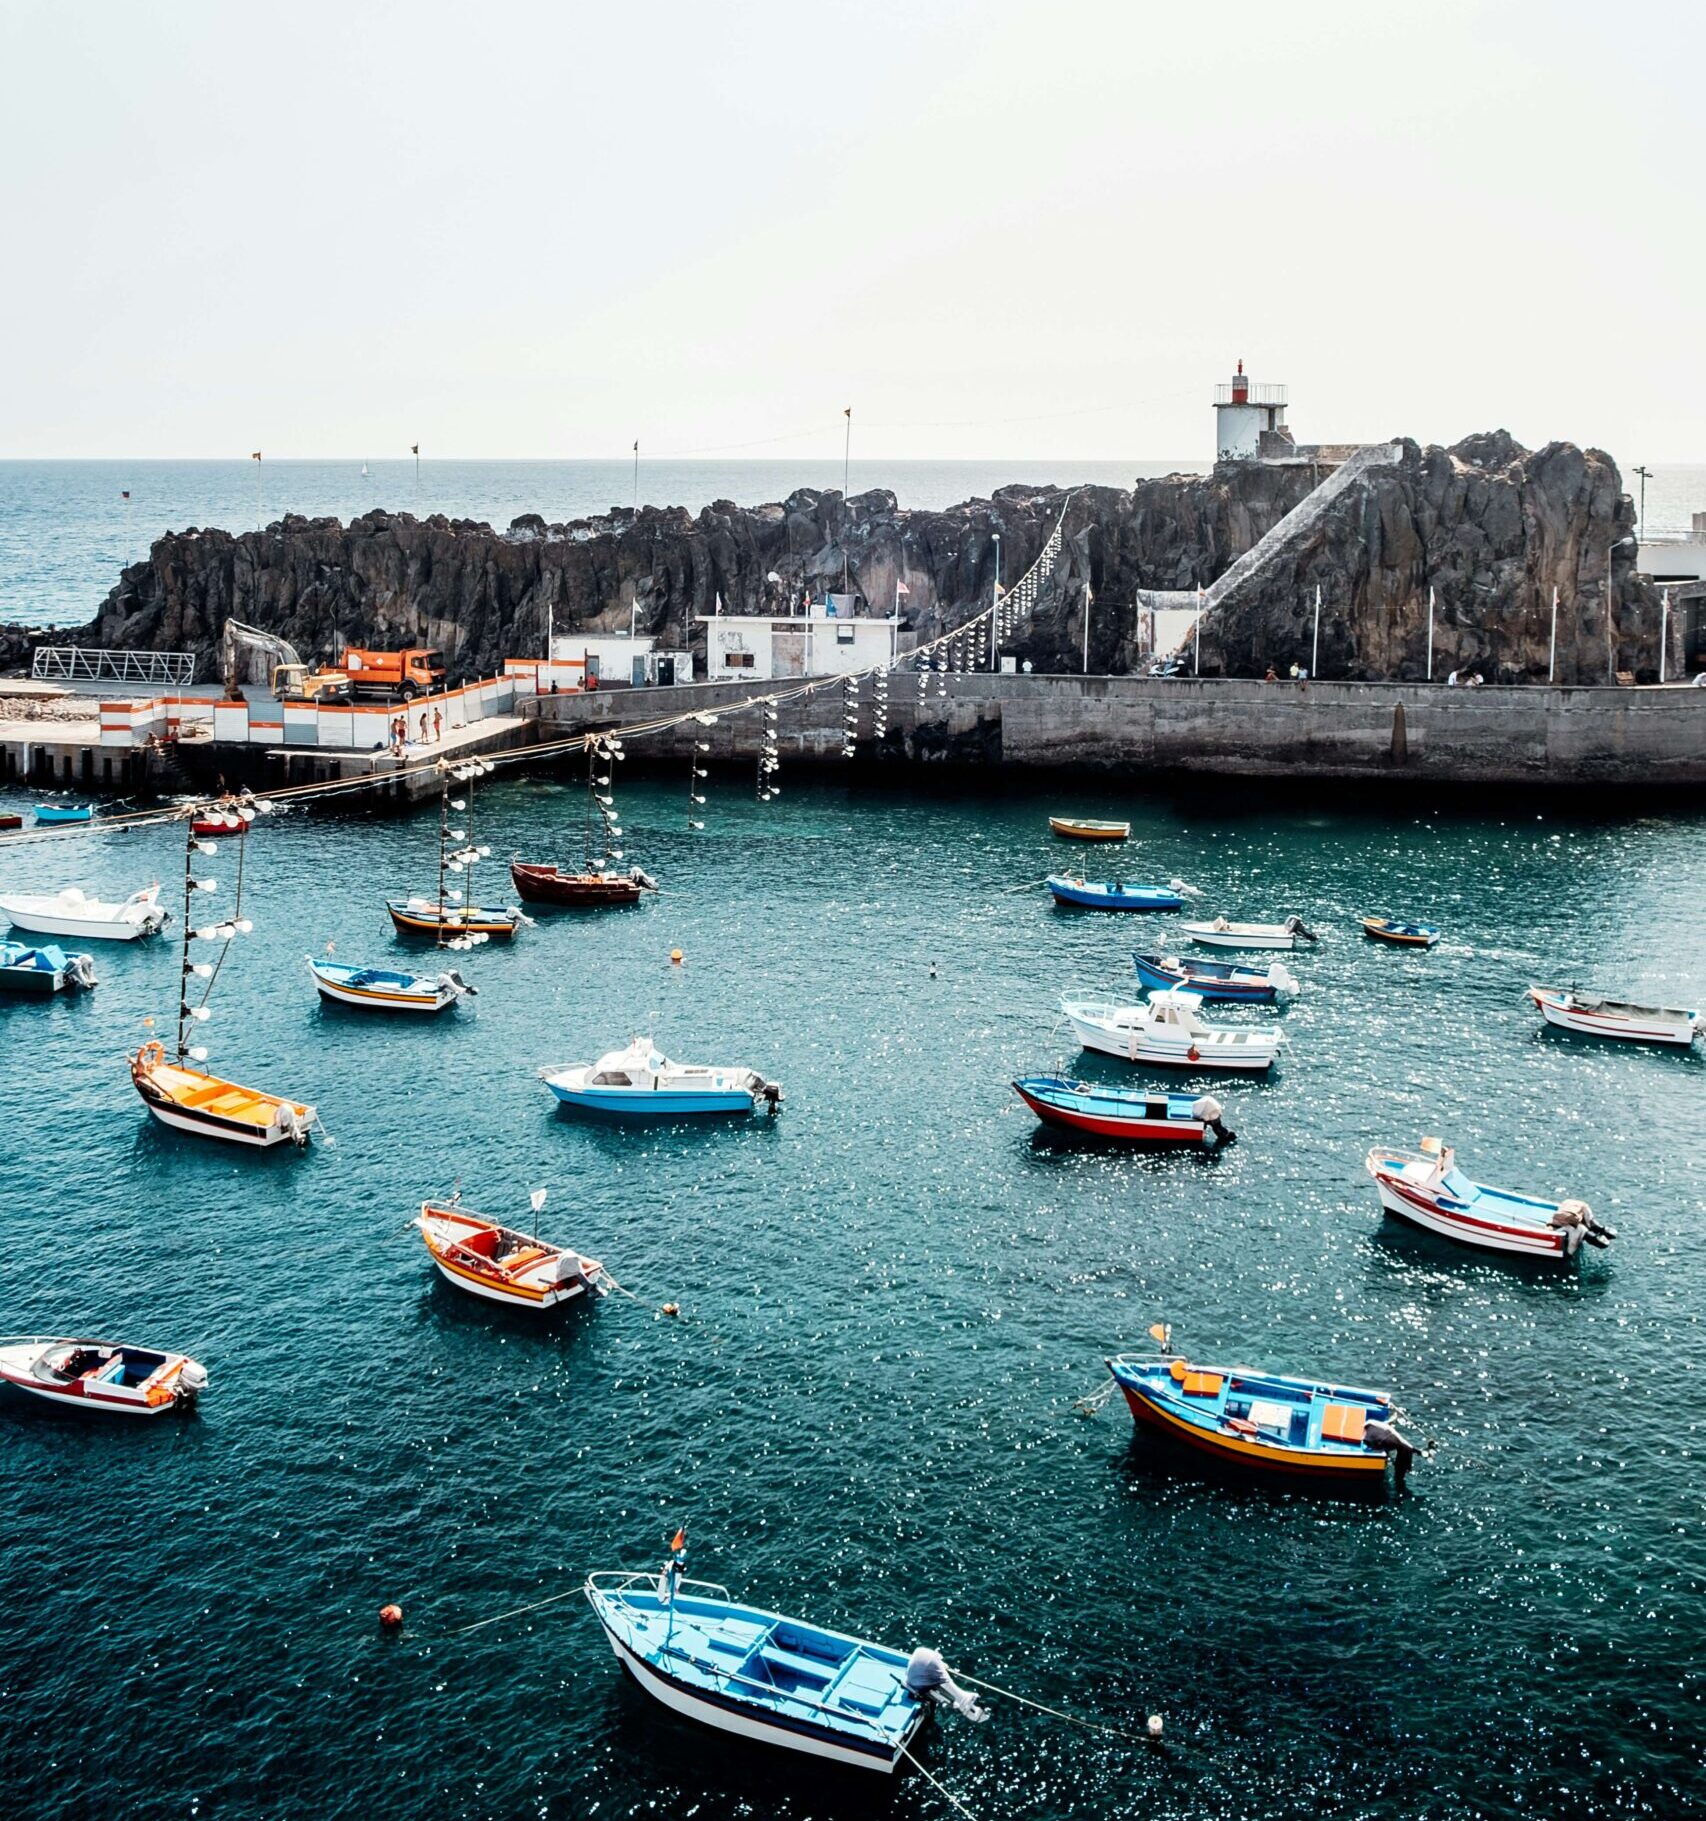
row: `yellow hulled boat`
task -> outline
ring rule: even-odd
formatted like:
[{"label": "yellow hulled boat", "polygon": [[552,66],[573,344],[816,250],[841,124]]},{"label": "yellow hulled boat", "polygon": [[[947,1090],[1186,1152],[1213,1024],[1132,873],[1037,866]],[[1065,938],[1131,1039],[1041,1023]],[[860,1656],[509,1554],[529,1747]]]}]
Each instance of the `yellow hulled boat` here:
[{"label": "yellow hulled boat", "polygon": [[1086,841],[1121,841],[1130,836],[1130,822],[1067,817],[1051,816],[1048,821],[1052,832],[1059,836]]},{"label": "yellow hulled boat", "polygon": [[129,1058],[133,1083],[152,1115],[167,1127],[262,1148],[285,1142],[306,1145],[315,1116],[315,1108],[220,1078],[180,1060],[168,1061],[162,1043],[152,1040]]}]

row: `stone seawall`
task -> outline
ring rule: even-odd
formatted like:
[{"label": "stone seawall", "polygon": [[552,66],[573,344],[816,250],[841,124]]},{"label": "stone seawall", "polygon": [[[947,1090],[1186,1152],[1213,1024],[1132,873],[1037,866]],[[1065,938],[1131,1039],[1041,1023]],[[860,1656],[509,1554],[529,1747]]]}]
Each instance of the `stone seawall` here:
[{"label": "stone seawall", "polygon": [[[858,761],[1152,772],[1467,784],[1614,785],[1667,788],[1706,787],[1706,691],[1688,688],[1528,687],[1457,689],[1416,684],[1283,683],[1118,677],[950,675],[942,696],[933,677],[922,701],[912,674],[891,677],[885,741],[873,739],[871,684],[861,686]],[[630,724],[690,708],[717,713],[765,686],[698,685],[541,699],[542,738],[588,724]],[[842,690],[834,686],[780,707],[778,732],[782,760],[842,764]],[[761,719],[750,711],[649,736],[632,747],[636,759],[685,754],[696,739],[707,742],[716,761],[756,761]]]}]

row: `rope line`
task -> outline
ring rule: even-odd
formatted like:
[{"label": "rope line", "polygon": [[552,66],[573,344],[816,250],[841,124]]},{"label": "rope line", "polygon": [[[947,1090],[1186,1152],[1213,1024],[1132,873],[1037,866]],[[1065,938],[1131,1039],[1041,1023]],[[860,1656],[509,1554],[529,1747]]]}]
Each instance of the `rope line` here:
[{"label": "rope line", "polygon": [[584,1590],[577,1586],[568,1590],[451,1630],[446,1636],[459,1636],[517,1616],[521,1616],[549,1605],[578,1596]]},{"label": "rope line", "polygon": [[1090,1719],[1035,1701],[969,1675],[962,1671],[955,1678],[975,1687],[1075,1725],[1147,1745],[1151,1741],[1144,1735],[1137,1734],[1104,1722]]},{"label": "rope line", "polygon": [[967,1817],[967,1821],[976,1821],[973,1811],[919,1760],[903,1743],[899,1748],[902,1754],[937,1790],[959,1813]]}]

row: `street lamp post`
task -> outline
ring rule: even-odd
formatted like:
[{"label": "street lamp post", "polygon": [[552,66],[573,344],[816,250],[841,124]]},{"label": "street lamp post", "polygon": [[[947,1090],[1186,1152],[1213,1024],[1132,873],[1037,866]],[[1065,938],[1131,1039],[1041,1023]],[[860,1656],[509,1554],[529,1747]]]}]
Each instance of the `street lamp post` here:
[{"label": "street lamp post", "polygon": [[999,647],[1001,587],[1001,538],[999,533],[992,535],[994,547],[994,588],[990,618],[991,624],[991,672],[999,670]]},{"label": "street lamp post", "polygon": [[1634,475],[1639,478],[1641,484],[1639,494],[1639,518],[1638,522],[1639,534],[1644,538],[1646,534],[1644,500],[1646,479],[1650,478],[1650,471],[1643,466],[1638,466],[1633,471]]}]

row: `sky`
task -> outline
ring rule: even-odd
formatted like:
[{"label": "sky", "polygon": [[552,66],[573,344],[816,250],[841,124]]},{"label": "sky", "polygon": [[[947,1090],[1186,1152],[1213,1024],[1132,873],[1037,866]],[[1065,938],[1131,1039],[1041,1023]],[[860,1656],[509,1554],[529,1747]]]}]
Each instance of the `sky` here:
[{"label": "sky", "polygon": [[848,405],[858,454],[902,458],[1198,458],[1212,447],[1212,390],[1241,357],[1257,381],[1287,383],[1300,440],[1450,439],[1500,425],[1534,447],[1557,437],[1608,448],[1624,464],[1706,460],[1706,266],[1697,121],[1706,13],[1680,5],[1418,3],[870,0],[843,4],[510,3],[54,4],[0,0],[0,457],[400,457],[412,443],[446,458],[672,456],[840,457]]}]

